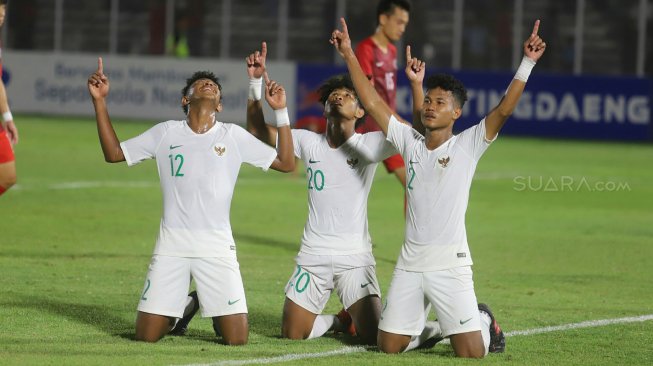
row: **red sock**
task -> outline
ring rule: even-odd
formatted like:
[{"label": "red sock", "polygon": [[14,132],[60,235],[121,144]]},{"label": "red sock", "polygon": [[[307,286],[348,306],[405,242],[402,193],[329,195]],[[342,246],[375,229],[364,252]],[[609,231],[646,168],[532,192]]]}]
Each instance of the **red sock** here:
[{"label": "red sock", "polygon": [[0,186],[0,197],[5,191],[6,193],[6,189],[4,187]]}]

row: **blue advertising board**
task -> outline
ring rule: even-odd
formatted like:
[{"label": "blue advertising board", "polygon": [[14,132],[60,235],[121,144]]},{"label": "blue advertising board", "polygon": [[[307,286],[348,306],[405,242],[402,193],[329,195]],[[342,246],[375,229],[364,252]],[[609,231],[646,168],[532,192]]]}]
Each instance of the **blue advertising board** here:
[{"label": "blue advertising board", "polygon": [[[531,76],[518,106],[502,130],[501,134],[565,138],[621,140],[653,140],[653,126],[651,120],[651,110],[653,87],[650,79],[623,77],[566,76],[538,74],[536,70]],[[510,73],[482,72],[450,72],[465,84],[468,92],[468,101],[464,107],[461,119],[457,121],[454,130],[460,131],[480,121],[500,100],[514,75]],[[322,115],[323,109],[317,98],[316,90],[323,81],[333,75],[346,72],[345,67],[307,65],[297,65],[297,118]],[[397,112],[407,120],[411,119],[411,97],[408,82],[401,70],[398,74]],[[437,72],[442,70],[428,70],[427,75]]]}]

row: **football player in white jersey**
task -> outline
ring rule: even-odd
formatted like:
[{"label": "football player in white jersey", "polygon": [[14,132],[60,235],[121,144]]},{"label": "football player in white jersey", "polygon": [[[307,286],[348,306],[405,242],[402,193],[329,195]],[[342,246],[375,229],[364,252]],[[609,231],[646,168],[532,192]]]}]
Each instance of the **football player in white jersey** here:
[{"label": "football player in white jersey", "polygon": [[532,68],[542,55],[546,47],[545,42],[538,36],[539,20],[535,22],[532,33],[524,43],[524,58],[504,97],[479,123],[457,135],[453,135],[453,124],[461,115],[466,96],[464,85],[450,75],[437,75],[427,80],[425,96],[421,84],[426,64],[408,56],[409,77],[416,102],[413,110],[419,110],[424,131],[424,136],[407,124],[386,105],[369,83],[353,52],[345,21],[341,19],[342,30],[335,29],[330,40],[346,63],[361,101],[387,137],[402,155],[407,164],[407,185],[408,207],[405,237],[387,296],[379,327],[378,346],[382,352],[397,353],[408,348],[413,338],[425,332],[425,309],[429,303],[434,308],[442,337],[449,337],[456,356],[482,358],[489,352],[504,352],[505,338],[487,304],[477,304],[472,280],[471,257],[468,246],[464,221],[472,179],[477,163],[485,151],[496,138],[501,128],[516,107]]},{"label": "football player in white jersey", "polygon": [[[381,307],[380,295],[367,219],[367,201],[377,164],[397,152],[379,131],[360,135],[354,131],[356,123],[365,113],[358,100],[348,75],[340,75],[327,80],[319,90],[327,123],[327,134],[317,134],[308,130],[292,129],[295,156],[303,160],[306,170],[309,212],[296,262],[285,289],[286,298],[283,311],[282,336],[291,339],[307,339],[319,337],[330,330],[354,332],[346,321],[352,321],[360,341],[366,344],[375,344]],[[253,135],[274,147],[278,129],[265,124],[260,101],[261,76],[265,69],[266,46],[263,42],[261,50],[250,55],[246,60],[250,86],[248,105],[248,128]],[[338,316],[321,314],[334,288],[350,317],[345,320],[344,311]]]},{"label": "football player in white jersey", "polygon": [[[264,169],[270,168],[284,172],[294,171],[295,163],[284,90],[282,86],[266,79],[266,100],[279,114],[278,125],[279,137],[278,152],[259,141],[240,126],[218,121],[217,114],[222,111],[221,86],[213,73],[206,71],[193,73],[182,90],[181,105],[186,116],[186,120],[172,120],[160,123],[138,136],[120,143],[111,124],[106,99],[109,93],[109,79],[103,72],[102,58],[98,58],[98,70],[88,78],[88,87],[94,107],[101,146],[107,162],[127,162],[130,166],[147,159],[156,159],[163,197],[163,213],[156,245],[138,307],[135,340],[155,342],[172,330],[177,334],[184,333],[175,328],[178,319],[184,318],[183,330],[194,313],[200,308],[203,317],[211,317],[217,333],[222,334],[224,344],[241,345],[248,341],[248,325],[246,300],[229,219],[229,211],[235,183],[242,162]],[[195,280],[197,291],[191,298],[187,296],[191,279]]]}]

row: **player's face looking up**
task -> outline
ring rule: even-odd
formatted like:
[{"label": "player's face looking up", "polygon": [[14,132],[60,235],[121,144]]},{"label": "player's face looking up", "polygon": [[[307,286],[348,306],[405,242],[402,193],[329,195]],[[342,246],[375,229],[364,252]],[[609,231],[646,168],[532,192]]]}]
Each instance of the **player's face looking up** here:
[{"label": "player's face looking up", "polygon": [[189,90],[189,98],[196,94],[206,96],[217,96],[218,102],[221,98],[220,91],[218,85],[209,79],[198,79]]},{"label": "player's face looking up", "polygon": [[365,114],[359,103],[356,95],[352,90],[345,88],[337,88],[330,93],[325,103],[325,116],[331,116],[344,117],[347,119],[356,119],[360,118]]},{"label": "player's face looking up", "polygon": [[421,114],[422,122],[425,128],[432,130],[447,127],[453,124],[457,118],[459,118],[462,112],[451,91],[446,91],[439,87],[437,88],[427,90],[422,107]]},{"label": "player's face looking up", "polygon": [[409,15],[408,11],[398,7],[394,7],[391,14],[381,14],[379,18],[379,23],[381,28],[383,32],[387,38],[394,42],[398,41],[402,36],[405,31],[407,25],[409,21]]},{"label": "player's face looking up", "polygon": [[186,94],[182,99],[182,106],[185,113],[188,113],[189,104],[194,101],[213,100],[215,104],[214,108],[217,112],[221,112],[222,108],[221,101],[221,91],[220,86],[210,79],[203,78],[195,81],[188,89]]}]

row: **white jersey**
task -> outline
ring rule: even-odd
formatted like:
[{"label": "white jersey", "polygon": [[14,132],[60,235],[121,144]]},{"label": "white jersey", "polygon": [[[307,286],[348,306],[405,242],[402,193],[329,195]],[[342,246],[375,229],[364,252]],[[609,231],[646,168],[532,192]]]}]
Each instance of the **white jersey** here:
[{"label": "white jersey", "polygon": [[167,121],[156,125],[140,135],[120,144],[129,167],[146,159],[156,159],[163,197],[163,214],[154,254],[168,256],[191,257],[236,257],[236,252],[230,224],[230,205],[240,166],[244,162],[267,170],[277,156],[276,150],[259,141],[240,126],[218,122],[206,133],[198,134],[191,130],[185,121]]},{"label": "white jersey", "polygon": [[300,252],[316,255],[347,255],[367,252],[371,252],[371,239],[368,231],[367,210],[367,201],[378,162],[396,153],[395,149],[385,139],[381,131],[364,134],[355,134],[338,148],[330,147],[325,136],[304,130],[292,129],[295,155],[303,160],[306,170],[309,211],[302,238]]},{"label": "white jersey", "polygon": [[485,139],[485,118],[479,123],[454,136],[434,150],[428,150],[425,144],[425,137],[407,125],[401,123],[392,116],[390,120],[387,139],[397,148],[406,163],[406,186],[408,209],[406,220],[405,240],[396,267],[408,271],[426,272],[472,265],[472,260],[468,246],[465,224],[465,215],[468,204],[470,187],[477,163],[491,142]]}]

